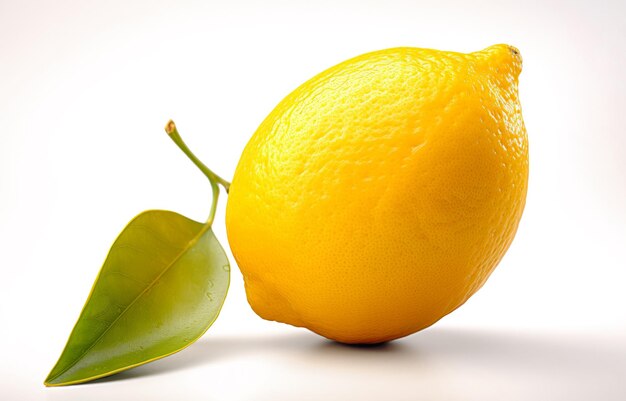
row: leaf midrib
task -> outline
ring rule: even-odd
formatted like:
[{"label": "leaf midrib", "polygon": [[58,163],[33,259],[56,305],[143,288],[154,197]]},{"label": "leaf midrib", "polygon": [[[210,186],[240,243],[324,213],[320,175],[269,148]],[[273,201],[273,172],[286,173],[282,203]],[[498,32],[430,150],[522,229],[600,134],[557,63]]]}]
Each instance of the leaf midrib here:
[{"label": "leaf midrib", "polygon": [[143,296],[146,291],[154,286],[154,285],[191,247],[197,243],[199,238],[207,232],[210,228],[210,226],[205,224],[200,230],[196,236],[195,235],[182,250],[163,271],[138,294],[133,300],[111,323],[95,341],[84,351],[70,364],[56,375],[48,380],[46,382],[51,382],[65,373],[74,366],[95,346],[99,343],[106,334],[129,309]]}]

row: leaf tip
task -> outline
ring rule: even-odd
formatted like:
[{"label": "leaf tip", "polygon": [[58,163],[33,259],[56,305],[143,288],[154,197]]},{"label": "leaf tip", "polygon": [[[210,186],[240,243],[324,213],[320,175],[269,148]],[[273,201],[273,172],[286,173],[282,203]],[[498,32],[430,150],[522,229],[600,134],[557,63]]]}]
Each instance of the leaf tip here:
[{"label": "leaf tip", "polygon": [[56,377],[53,376],[53,372],[50,372],[46,378],[43,383],[45,387],[51,387],[58,386],[58,383],[55,382]]},{"label": "leaf tip", "polygon": [[94,379],[92,378],[73,380],[59,376],[54,377],[48,376],[43,383],[45,387],[62,387],[81,383]]},{"label": "leaf tip", "polygon": [[165,128],[166,133],[169,135],[170,135],[176,131],[176,126],[173,120],[170,119],[166,125]]},{"label": "leaf tip", "polygon": [[45,379],[43,383],[45,387],[54,387],[63,386],[67,385],[67,381],[63,381],[62,374],[58,374],[54,368],[48,375]]},{"label": "leaf tip", "polygon": [[52,382],[54,381],[49,377],[47,377],[44,381],[43,383],[45,387],[52,387],[59,386],[59,383]]}]

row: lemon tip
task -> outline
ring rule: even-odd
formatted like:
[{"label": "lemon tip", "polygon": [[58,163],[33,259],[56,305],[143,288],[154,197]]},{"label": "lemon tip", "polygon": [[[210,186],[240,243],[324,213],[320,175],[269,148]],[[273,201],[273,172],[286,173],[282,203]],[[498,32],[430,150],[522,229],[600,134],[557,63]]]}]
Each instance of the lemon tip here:
[{"label": "lemon tip", "polygon": [[510,72],[516,77],[521,73],[522,67],[522,58],[520,50],[516,47],[508,44],[497,44],[475,53],[478,58],[492,65],[507,65]]}]

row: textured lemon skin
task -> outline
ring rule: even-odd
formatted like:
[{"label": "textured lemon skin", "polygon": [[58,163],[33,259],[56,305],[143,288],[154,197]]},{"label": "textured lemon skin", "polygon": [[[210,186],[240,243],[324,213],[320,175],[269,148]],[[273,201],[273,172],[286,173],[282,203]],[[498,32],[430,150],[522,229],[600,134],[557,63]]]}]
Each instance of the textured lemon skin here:
[{"label": "textured lemon skin", "polygon": [[498,44],[476,53],[465,54],[414,48],[395,48],[369,53],[344,62],[312,78],[286,97],[261,124],[242,154],[231,185],[225,218],[230,247],[243,275],[249,304],[262,318],[304,327],[328,338],[347,343],[378,343],[402,337],[427,327],[461,305],[482,286],[513,240],[525,203],[528,174],[528,144],[516,88],[522,60],[516,48]]}]

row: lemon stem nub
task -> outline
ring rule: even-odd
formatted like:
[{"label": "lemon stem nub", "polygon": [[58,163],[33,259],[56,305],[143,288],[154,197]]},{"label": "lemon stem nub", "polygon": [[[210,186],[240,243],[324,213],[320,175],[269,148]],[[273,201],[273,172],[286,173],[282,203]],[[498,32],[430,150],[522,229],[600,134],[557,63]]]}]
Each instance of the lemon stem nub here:
[{"label": "lemon stem nub", "polygon": [[219,195],[219,188],[218,184],[222,186],[228,194],[229,190],[231,184],[216,174],[211,170],[195,156],[182,139],[172,119],[165,125],[165,130],[172,140],[202,172],[209,180],[212,188],[212,202],[210,214],[206,224],[210,226],[213,222],[217,206],[217,202]]}]

